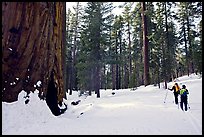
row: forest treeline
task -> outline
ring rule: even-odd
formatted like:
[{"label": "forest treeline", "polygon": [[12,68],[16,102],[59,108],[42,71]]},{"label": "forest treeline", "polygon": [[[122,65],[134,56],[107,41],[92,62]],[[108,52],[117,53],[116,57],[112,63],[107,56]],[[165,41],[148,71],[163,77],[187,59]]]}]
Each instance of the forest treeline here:
[{"label": "forest treeline", "polygon": [[[73,90],[83,91],[88,91],[90,96],[94,91],[98,98],[100,97],[100,89],[117,89],[136,88],[142,85],[146,86],[152,84],[160,87],[160,82],[164,82],[167,89],[167,82],[183,75],[188,75],[192,73],[198,73],[202,74],[202,2],[123,2],[119,7],[121,14],[116,15],[113,11],[115,9],[113,2],[89,2],[83,7],[81,2],[76,2],[73,11],[70,10],[66,11],[66,2],[2,2],[2,101],[11,102],[18,100],[18,95],[22,90],[26,91],[27,95],[31,92],[38,90],[40,99],[45,99],[48,92],[54,93],[48,85],[52,83],[51,87],[55,87],[57,92],[55,95],[59,104],[66,96],[65,91],[71,95]],[[42,84],[38,85],[39,81]]]},{"label": "forest treeline", "polygon": [[74,11],[68,10],[66,14],[66,44],[65,42],[66,64],[65,79],[66,90],[71,95],[73,90],[89,91],[89,95],[91,95],[93,90],[100,98],[100,89],[116,89],[135,88],[141,85],[147,85],[152,84],[160,86],[159,82],[165,82],[165,88],[167,88],[166,83],[182,75],[188,75],[192,73],[198,73],[202,74],[202,2],[126,2],[120,5],[119,7],[123,14],[117,15],[113,14],[114,7],[112,2],[87,2],[87,6],[82,6],[82,3],[76,2],[74,7]]}]

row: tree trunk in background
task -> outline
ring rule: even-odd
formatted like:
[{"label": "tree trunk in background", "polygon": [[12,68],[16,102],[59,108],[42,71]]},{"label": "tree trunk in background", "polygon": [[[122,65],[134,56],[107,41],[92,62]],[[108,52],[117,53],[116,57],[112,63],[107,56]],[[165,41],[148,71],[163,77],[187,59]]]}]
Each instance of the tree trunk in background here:
[{"label": "tree trunk in background", "polygon": [[[115,88],[118,89],[119,89],[119,81],[118,83],[119,79],[119,65],[118,61],[119,63],[118,54],[118,41],[116,36],[115,45],[115,52],[116,58],[115,71]],[[117,37],[117,32],[116,35]]]},{"label": "tree trunk in background", "polygon": [[[3,2],[2,5],[2,78],[2,101],[11,102],[18,100],[18,95],[23,89],[28,93],[37,89],[39,90],[39,97],[44,98],[47,92],[48,84],[50,80],[51,71],[54,70],[54,78],[57,85],[58,93],[58,101],[62,101],[63,97],[65,96],[64,83],[64,77],[63,73],[64,69],[63,54],[64,47],[64,43],[65,23],[64,25],[65,17],[65,3],[61,2]],[[35,86],[38,81],[41,81],[41,86]]]},{"label": "tree trunk in background", "polygon": [[128,53],[129,51],[128,59],[129,65],[128,63],[129,68],[128,75],[128,89],[129,87],[129,83],[131,82],[132,70],[132,63],[131,50],[131,36],[130,27],[130,23],[128,19],[128,51],[129,49]]},{"label": "tree trunk in background", "polygon": [[172,74],[171,69],[172,71],[172,67],[171,63],[174,61],[171,60],[170,53],[169,40],[168,25],[168,21],[167,8],[167,4],[165,1],[164,5],[165,9],[165,21],[166,35],[166,50],[167,48],[166,52],[165,67],[166,71],[165,72],[165,89],[167,89],[167,83],[169,82],[171,74]]},{"label": "tree trunk in background", "polygon": [[128,65],[125,61],[124,68],[124,87],[125,89],[128,88],[129,83],[128,79],[129,79],[128,66]]},{"label": "tree trunk in background", "polygon": [[191,38],[192,40],[190,33],[191,29],[190,31],[190,23],[188,15],[186,21],[187,19],[187,31],[188,35],[189,49],[188,57],[189,61],[189,66],[188,70],[189,68],[189,73],[192,73],[190,74],[194,73],[194,68],[193,59],[192,46],[192,42]]},{"label": "tree trunk in background", "polygon": [[146,13],[145,2],[141,2],[142,6],[141,4],[142,10],[142,16],[143,32],[143,42],[144,52],[143,50],[144,54],[144,85],[146,86],[150,84],[149,75],[149,62],[148,49],[148,45],[147,30],[147,26],[146,17]]},{"label": "tree trunk in background", "polygon": [[75,25],[74,32],[74,37],[73,52],[72,50],[73,54],[73,61],[71,69],[72,67],[72,80],[71,78],[73,85],[72,83],[73,87],[71,87],[75,90],[79,89],[77,87],[77,75],[76,66],[76,62],[77,58],[76,60],[77,47],[78,43],[77,42],[78,33],[79,21],[79,2],[77,2],[76,9],[75,8],[76,12],[75,14],[76,18],[75,16],[74,27]]},{"label": "tree trunk in background", "polygon": [[116,74],[115,70],[116,72],[116,65],[115,64],[111,64],[111,68],[112,80],[112,90],[115,90],[116,84],[116,80],[115,82],[116,78],[115,80]]},{"label": "tree trunk in background", "polygon": [[185,65],[186,71],[189,77],[189,72],[190,74],[189,69],[189,56],[187,55],[189,55],[188,51],[187,42],[187,36],[185,28],[185,23],[183,19],[183,26],[184,36],[183,34],[184,40],[185,49],[186,57],[186,63],[185,61],[186,65],[185,63],[186,67]]}]

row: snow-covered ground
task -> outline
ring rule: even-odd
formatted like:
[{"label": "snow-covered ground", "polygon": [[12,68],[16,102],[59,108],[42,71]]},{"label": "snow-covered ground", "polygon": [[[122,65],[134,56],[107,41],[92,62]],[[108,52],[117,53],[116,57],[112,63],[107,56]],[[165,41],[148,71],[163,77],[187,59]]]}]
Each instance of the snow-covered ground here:
[{"label": "snow-covered ground", "polygon": [[[67,100],[63,100],[68,104],[68,110],[63,114],[57,117],[52,115],[45,101],[41,100],[37,97],[37,91],[30,94],[30,100],[28,104],[24,103],[25,99],[24,97],[25,93],[23,90],[19,95],[19,100],[12,103],[8,103],[2,102],[2,134],[5,135],[11,134],[40,135],[96,135],[202,135],[202,78],[196,75],[192,74],[193,75],[180,77],[177,81],[179,85],[185,84],[189,92],[189,105],[190,109],[186,112],[182,111],[177,105],[173,103],[174,100],[173,91],[167,90],[150,85],[146,87],[142,86],[137,88],[136,90],[127,89],[111,91],[113,90],[101,90],[101,98],[96,98],[95,93],[91,96],[79,96],[78,92],[75,90],[71,96],[67,94]],[[71,101],[82,100],[78,105],[71,105]],[[168,83],[168,87],[172,87],[173,82]],[[110,94],[115,91],[115,95]],[[167,94],[166,100],[164,99]]]}]

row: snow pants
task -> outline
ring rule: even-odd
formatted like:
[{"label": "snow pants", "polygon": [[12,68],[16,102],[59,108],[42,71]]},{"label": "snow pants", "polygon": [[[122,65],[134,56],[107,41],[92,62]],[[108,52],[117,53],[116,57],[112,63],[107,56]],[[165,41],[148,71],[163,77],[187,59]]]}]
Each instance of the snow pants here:
[{"label": "snow pants", "polygon": [[178,92],[174,92],[175,102],[175,104],[178,104]]},{"label": "snow pants", "polygon": [[188,102],[187,101],[187,95],[181,95],[181,99],[180,106],[183,111],[183,104],[185,108],[185,111],[187,111],[187,106]]}]

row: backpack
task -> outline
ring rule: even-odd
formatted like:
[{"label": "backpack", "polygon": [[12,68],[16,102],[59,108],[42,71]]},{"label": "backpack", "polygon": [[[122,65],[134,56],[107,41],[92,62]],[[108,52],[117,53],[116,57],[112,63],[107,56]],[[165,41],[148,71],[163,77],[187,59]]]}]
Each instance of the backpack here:
[{"label": "backpack", "polygon": [[180,92],[181,95],[186,96],[188,95],[186,94],[189,94],[187,89],[181,89]]}]

